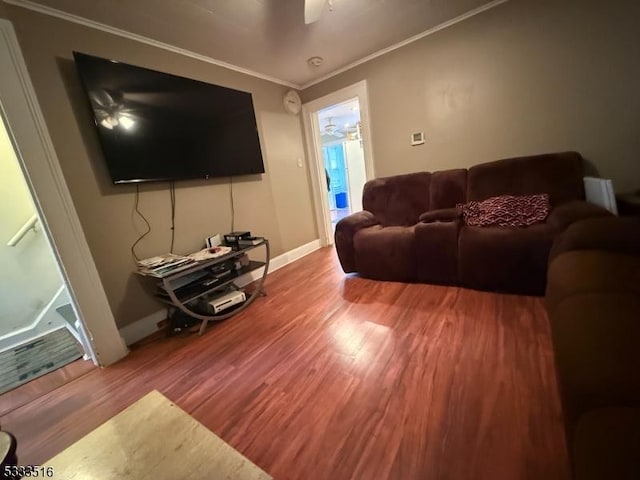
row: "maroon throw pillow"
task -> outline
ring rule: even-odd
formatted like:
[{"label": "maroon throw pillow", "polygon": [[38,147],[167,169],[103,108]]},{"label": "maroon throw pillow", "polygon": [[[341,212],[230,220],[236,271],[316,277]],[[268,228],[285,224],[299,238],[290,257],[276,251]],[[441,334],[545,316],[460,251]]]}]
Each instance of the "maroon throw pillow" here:
[{"label": "maroon throw pillow", "polygon": [[543,222],[549,214],[550,210],[549,194],[533,194],[520,196],[507,195],[488,198],[483,201],[472,201],[458,206],[462,211],[464,223],[470,226],[498,226],[523,227]]}]

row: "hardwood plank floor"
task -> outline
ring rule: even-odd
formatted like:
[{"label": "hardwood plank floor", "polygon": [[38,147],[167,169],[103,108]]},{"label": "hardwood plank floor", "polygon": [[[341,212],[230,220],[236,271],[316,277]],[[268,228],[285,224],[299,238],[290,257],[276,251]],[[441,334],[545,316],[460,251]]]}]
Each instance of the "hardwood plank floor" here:
[{"label": "hardwood plank floor", "polygon": [[569,479],[569,473],[547,316],[541,299],[436,286],[378,282],[342,274],[333,249],[322,249],[270,275],[266,283],[268,295],[231,320],[212,326],[203,337],[164,338],[134,350],[126,359],[107,369],[97,369],[1,417],[0,423],[18,436],[20,463],[39,465],[153,389],[157,389],[278,480],[292,479],[422,480],[509,479]]},{"label": "hardwood plank floor", "polygon": [[0,416],[4,415],[56,389],[96,368],[91,361],[87,361],[79,359],[63,367],[48,373],[16,388],[0,395]]}]

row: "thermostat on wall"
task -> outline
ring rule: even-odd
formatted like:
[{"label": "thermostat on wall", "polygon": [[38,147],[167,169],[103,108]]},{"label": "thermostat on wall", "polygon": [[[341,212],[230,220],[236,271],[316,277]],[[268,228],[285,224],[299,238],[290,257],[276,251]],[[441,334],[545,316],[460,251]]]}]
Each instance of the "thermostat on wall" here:
[{"label": "thermostat on wall", "polygon": [[424,144],[425,142],[424,133],[422,132],[416,132],[411,134],[411,144],[412,146]]}]

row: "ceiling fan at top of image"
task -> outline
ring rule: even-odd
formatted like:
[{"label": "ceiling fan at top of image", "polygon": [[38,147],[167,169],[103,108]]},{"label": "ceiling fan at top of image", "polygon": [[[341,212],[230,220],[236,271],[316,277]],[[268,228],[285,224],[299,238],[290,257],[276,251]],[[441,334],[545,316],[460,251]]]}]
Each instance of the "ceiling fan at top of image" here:
[{"label": "ceiling fan at top of image", "polygon": [[304,13],[305,17],[305,24],[308,25],[313,23],[319,20],[322,15],[326,6],[328,5],[329,11],[333,11],[333,0],[305,0],[305,9]]}]

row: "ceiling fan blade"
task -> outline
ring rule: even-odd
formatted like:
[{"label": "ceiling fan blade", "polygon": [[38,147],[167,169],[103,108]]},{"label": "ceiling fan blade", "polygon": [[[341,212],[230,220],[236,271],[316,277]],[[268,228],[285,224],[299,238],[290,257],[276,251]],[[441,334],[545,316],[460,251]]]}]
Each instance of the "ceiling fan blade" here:
[{"label": "ceiling fan blade", "polygon": [[109,112],[100,108],[96,108],[94,111],[95,116],[100,120],[109,117]]},{"label": "ceiling fan blade", "polygon": [[320,17],[324,9],[325,3],[326,5],[326,0],[305,0],[305,24],[309,25],[310,24],[316,22]]}]

